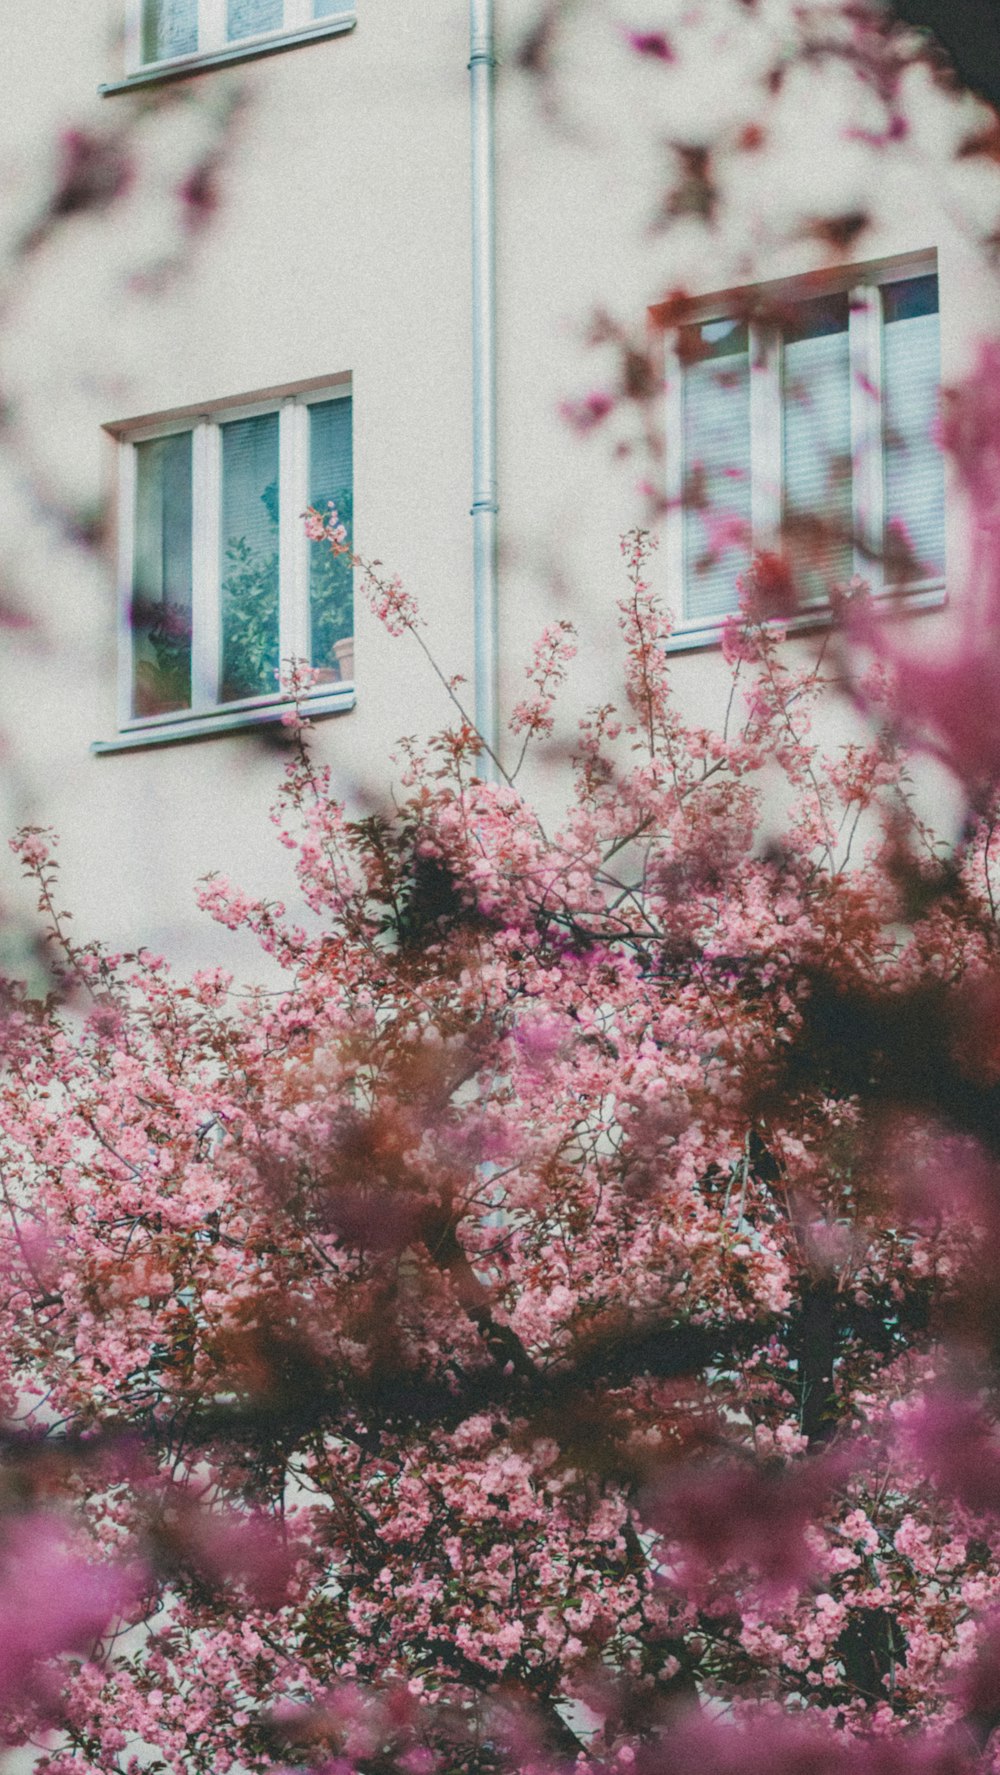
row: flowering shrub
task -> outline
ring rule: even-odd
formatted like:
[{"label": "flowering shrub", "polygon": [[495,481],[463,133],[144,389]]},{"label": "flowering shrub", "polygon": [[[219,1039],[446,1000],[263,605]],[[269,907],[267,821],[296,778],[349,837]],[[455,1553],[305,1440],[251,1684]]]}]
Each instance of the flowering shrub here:
[{"label": "flowering shrub", "polygon": [[[724,641],[734,686],[723,731],[686,724],[670,695],[665,618],[647,581],[648,543],[640,533],[624,541],[626,707],[594,710],[579,729],[567,817],[549,833],[510,775],[485,783],[454,680],[455,724],[404,762],[405,797],[394,816],[351,820],[310,751],[302,712],[275,819],[294,857],[310,926],[213,878],[202,904],[227,927],[250,929],[285,974],[283,991],[236,996],[221,971],[178,981],[160,959],[75,944],[59,911],[53,840],[33,829],[15,843],[49,926],[59,991],[46,1005],[9,991],[0,1104],[2,1378],[10,1474],[8,1562],[58,1554],[44,1512],[66,1516],[65,1580],[42,1613],[28,1594],[7,1615],[9,1740],[49,1732],[38,1766],[57,1775],[150,1769],[484,1770],[502,1767],[866,1772],[992,1768],[998,1688],[1000,1451],[995,1424],[996,1064],[989,1030],[996,1001],[995,836],[977,760],[973,812],[957,849],[935,847],[908,802],[889,657],[859,677],[873,735],[824,760],[809,725],[830,673],[824,656],[791,658],[769,616],[774,563],[762,561]],[[553,732],[553,701],[574,651],[565,623],[542,636],[512,722],[518,754]],[[365,589],[392,631],[422,638],[413,598],[373,565]],[[780,845],[757,839],[778,778],[792,791]]]}]

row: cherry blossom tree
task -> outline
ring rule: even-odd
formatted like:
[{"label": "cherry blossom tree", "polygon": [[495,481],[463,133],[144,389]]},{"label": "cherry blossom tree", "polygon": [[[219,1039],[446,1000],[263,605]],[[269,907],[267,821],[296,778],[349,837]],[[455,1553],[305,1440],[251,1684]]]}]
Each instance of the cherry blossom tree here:
[{"label": "cherry blossom tree", "polygon": [[[646,580],[647,540],[626,538],[621,619],[628,699],[582,723],[568,818],[549,833],[509,776],[489,785],[475,774],[479,738],[461,714],[428,748],[404,750],[405,797],[393,818],[349,819],[312,756],[300,706],[278,816],[311,922],[210,879],[201,900],[225,926],[250,928],[286,976],[285,990],[238,999],[214,970],[182,983],[154,956],[115,957],[67,936],[50,837],[33,829],[16,842],[50,928],[60,991],[47,1005],[10,993],[2,1112],[4,1377],[11,1455],[33,1535],[64,1517],[86,1571],[115,1574],[86,1657],[71,1630],[49,1769],[462,1768],[585,1763],[700,1768],[960,1769],[984,1754],[995,1718],[1000,1470],[994,1428],[995,1061],[977,1033],[995,992],[995,841],[988,750],[955,755],[971,796],[967,836],[948,853],[935,845],[901,791],[895,662],[870,661],[857,686],[874,718],[870,738],[824,760],[809,720],[832,675],[824,655],[793,665],[765,609],[767,563],[749,580],[725,641],[734,690],[725,732],[685,725],[673,704],[663,644],[670,626]],[[540,638],[512,724],[524,747],[544,741],[573,642],[562,624]],[[13,1669],[12,1737],[53,1723],[46,1620]],[[776,767],[795,793],[780,847],[756,844],[762,793]],[[413,598],[372,565],[368,595],[396,631],[421,633]],[[946,745],[952,698],[928,704],[926,744]],[[984,401],[978,383],[956,408],[956,436]],[[846,617],[875,648],[861,590]],[[88,1591],[67,1580],[64,1605],[87,1617]]]},{"label": "cherry blossom tree", "polygon": [[[31,1746],[50,1775],[293,1769],[381,1775],[587,1768],[666,1775],[959,1775],[1000,1765],[1000,1459],[998,1375],[998,720],[1000,365],[987,347],[977,376],[951,396],[941,438],[979,521],[964,628],[949,655],[921,661],[881,619],[862,585],[834,589],[833,620],[807,652],[783,636],[799,605],[793,555],[758,556],[722,640],[732,684],[725,721],[710,729],[684,718],[670,688],[668,613],[653,590],[647,534],[624,539],[619,611],[625,700],[588,713],[563,764],[570,786],[563,818],[545,822],[522,787],[524,760],[554,744],[556,700],[573,668],[574,631],[562,620],[541,634],[489,782],[460,681],[443,676],[450,723],[428,744],[400,745],[398,805],[363,819],[340,804],[312,747],[301,667],[289,673],[289,760],[274,818],[296,864],[301,909],[257,901],[218,877],[201,884],[205,912],[256,937],[282,985],[243,993],[218,969],[179,979],[162,959],[75,940],[60,901],[55,838],[29,827],[14,848],[37,891],[54,987],[44,1002],[11,983],[3,1000],[0,1094],[0,1686],[4,1743]],[[911,46],[867,9],[847,7],[838,43],[876,83],[890,122]],[[357,563],[370,603],[400,643],[435,652],[411,593],[378,563]],[[949,771],[965,810],[957,842],[938,841],[908,787],[926,753]],[[589,430],[624,403],[649,414],[649,366],[609,323],[623,381],[570,411]],[[859,716],[855,739],[827,756],[812,729],[820,705],[846,692]],[[563,9],[551,8],[522,52],[525,67],[545,69]],[[669,65],[674,44],[644,28],[631,53]],[[345,549],[334,512],[307,517],[313,540]],[[688,200],[710,188],[708,160],[686,166]],[[762,841],[764,808],[788,807],[779,832]]]}]

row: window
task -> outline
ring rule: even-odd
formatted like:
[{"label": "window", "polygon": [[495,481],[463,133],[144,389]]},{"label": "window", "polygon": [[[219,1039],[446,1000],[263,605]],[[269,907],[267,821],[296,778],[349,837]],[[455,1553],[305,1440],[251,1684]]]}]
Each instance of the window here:
[{"label": "window", "polygon": [[271,37],[282,39],[309,32],[333,20],[353,21],[353,0],[269,0],[132,0],[130,67],[137,71],[183,58],[212,56]]},{"label": "window", "polygon": [[353,514],[351,397],[344,389],[325,389],[130,431],[122,441],[122,566],[123,647],[120,725],[124,731],[225,720],[225,726],[263,716],[280,701],[278,674],[287,660],[308,660],[319,674],[314,695],[336,702],[353,680],[353,584],[349,556],[334,556],[328,544],[308,542],[302,516],[307,505],[336,507],[350,539]]},{"label": "window", "polygon": [[795,561],[805,601],[820,604],[832,585],[860,574],[878,591],[931,591],[944,585],[944,495],[942,459],[933,437],[940,373],[937,275],[930,262],[910,263],[853,273],[817,292],[815,281],[789,291],[754,292],[713,312],[706,307],[674,336],[667,368],[668,463],[671,477],[666,543],[671,587],[684,588],[680,637],[710,636],[737,604],[736,578],[748,567],[753,552],[783,544]]}]

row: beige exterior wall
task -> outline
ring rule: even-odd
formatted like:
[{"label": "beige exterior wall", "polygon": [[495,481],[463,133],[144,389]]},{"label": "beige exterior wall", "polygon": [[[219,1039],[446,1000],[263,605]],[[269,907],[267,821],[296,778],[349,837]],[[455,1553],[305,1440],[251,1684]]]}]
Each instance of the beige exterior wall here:
[{"label": "beige exterior wall", "polygon": [[[0,374],[14,413],[4,464],[0,576],[40,626],[33,641],[5,645],[3,725],[12,747],[3,825],[29,818],[61,832],[66,894],[80,933],[164,949],[186,964],[216,960],[242,968],[247,953],[194,910],[193,882],[219,869],[253,892],[286,895],[289,865],[267,822],[281,760],[259,737],[227,736],[94,758],[89,743],[116,731],[115,599],[112,557],[67,543],[54,509],[96,507],[115,490],[113,422],[349,372],[354,384],[356,543],[400,572],[419,598],[442,667],[472,676],[468,29],[466,0],[361,0],[354,32],[183,81],[171,106],[141,124],[142,162],[133,194],[106,217],[71,221],[14,276],[0,348]],[[938,249],[945,380],[968,367],[976,338],[999,321],[996,281],[975,244],[1000,195],[997,171],[952,157],[971,112],[929,89],[913,101],[920,128],[904,149],[883,154],[843,136],[865,103],[836,71],[790,89],[762,115],[750,77],[784,29],[778,0],[753,24],[721,28],[733,8],[705,5],[706,28],[675,71],[638,63],[621,48],[616,7],[583,5],[548,108],[529,79],[503,68],[498,96],[498,193],[502,696],[509,707],[535,632],[555,614],[573,617],[583,641],[573,694],[578,708],[620,689],[613,642],[619,531],[643,517],[640,458],[611,459],[614,427],[582,443],[566,433],[558,403],[603,381],[610,365],[582,344],[590,314],[603,307],[641,332],[648,305],[676,286],[706,291],[799,271],[822,261],[816,244],[788,238],[822,210],[872,209],[860,256]],[[54,131],[73,122],[114,130],[136,107],[136,94],[96,97],[98,84],[121,76],[117,2],[36,0],[7,35],[7,83],[20,102],[2,122],[7,245],[29,221],[51,165]],[[409,643],[391,641],[362,607],[357,610],[357,707],[318,724],[316,745],[344,796],[365,804],[387,793],[393,740],[433,729],[446,714],[442,694]],[[739,127],[756,114],[767,127],[765,147],[734,163],[728,208],[715,234],[688,220],[667,231],[651,228],[667,162],[664,139]],[[226,148],[218,216],[190,243],[179,232],[173,187],[237,89],[244,105]],[[686,705],[710,721],[723,693],[717,652],[677,658],[675,679]],[[499,5],[500,53],[508,52],[535,12],[535,0]],[[948,584],[961,583],[962,518],[952,503]],[[918,619],[929,634],[948,617]]]}]

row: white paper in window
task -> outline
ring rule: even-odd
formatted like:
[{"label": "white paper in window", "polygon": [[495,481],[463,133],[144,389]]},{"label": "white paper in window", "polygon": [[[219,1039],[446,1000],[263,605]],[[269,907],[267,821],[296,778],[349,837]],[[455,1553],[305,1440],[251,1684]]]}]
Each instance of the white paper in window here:
[{"label": "white paper in window", "polygon": [[146,63],[196,52],[198,48],[198,0],[143,0],[142,19],[142,61]]},{"label": "white paper in window", "polygon": [[282,27],[283,22],[283,0],[228,0],[227,23],[227,34],[230,42]]},{"label": "white paper in window", "polygon": [[[334,556],[327,542],[310,544],[310,605],[311,661],[327,681],[353,678],[353,573],[348,555]],[[310,434],[310,505],[325,512],[332,503],[347,531],[348,545],[353,536],[352,404],[350,397],[312,404],[309,408]]]},{"label": "white paper in window", "polygon": [[937,277],[931,274],[886,285],[883,290],[883,409],[885,452],[885,479],[887,576],[895,583],[942,576],[944,569],[944,488],[942,456],[933,436],[940,379]]},{"label": "white paper in window", "polygon": [[750,560],[751,487],[750,482],[750,368],[747,327],[739,321],[718,321],[693,328],[692,347],[701,355],[685,369],[683,386],[684,542],[685,615],[692,620],[727,614],[738,607],[737,576],[745,572]]},{"label": "white paper in window", "polygon": [[279,603],[279,421],[276,413],[226,423],[222,427],[222,516],[221,539],[222,631],[221,702],[277,692],[280,661]]},{"label": "white paper in window", "polygon": [[844,293],[801,303],[785,332],[783,359],[783,468],[786,541],[799,568],[801,594],[808,602],[828,598],[831,586],[848,582],[853,572],[851,393],[848,296]]},{"label": "white paper in window", "polygon": [[136,445],[135,541],[130,621],[132,642],[132,714],[138,718],[191,707],[192,527],[192,433],[186,432]]}]

